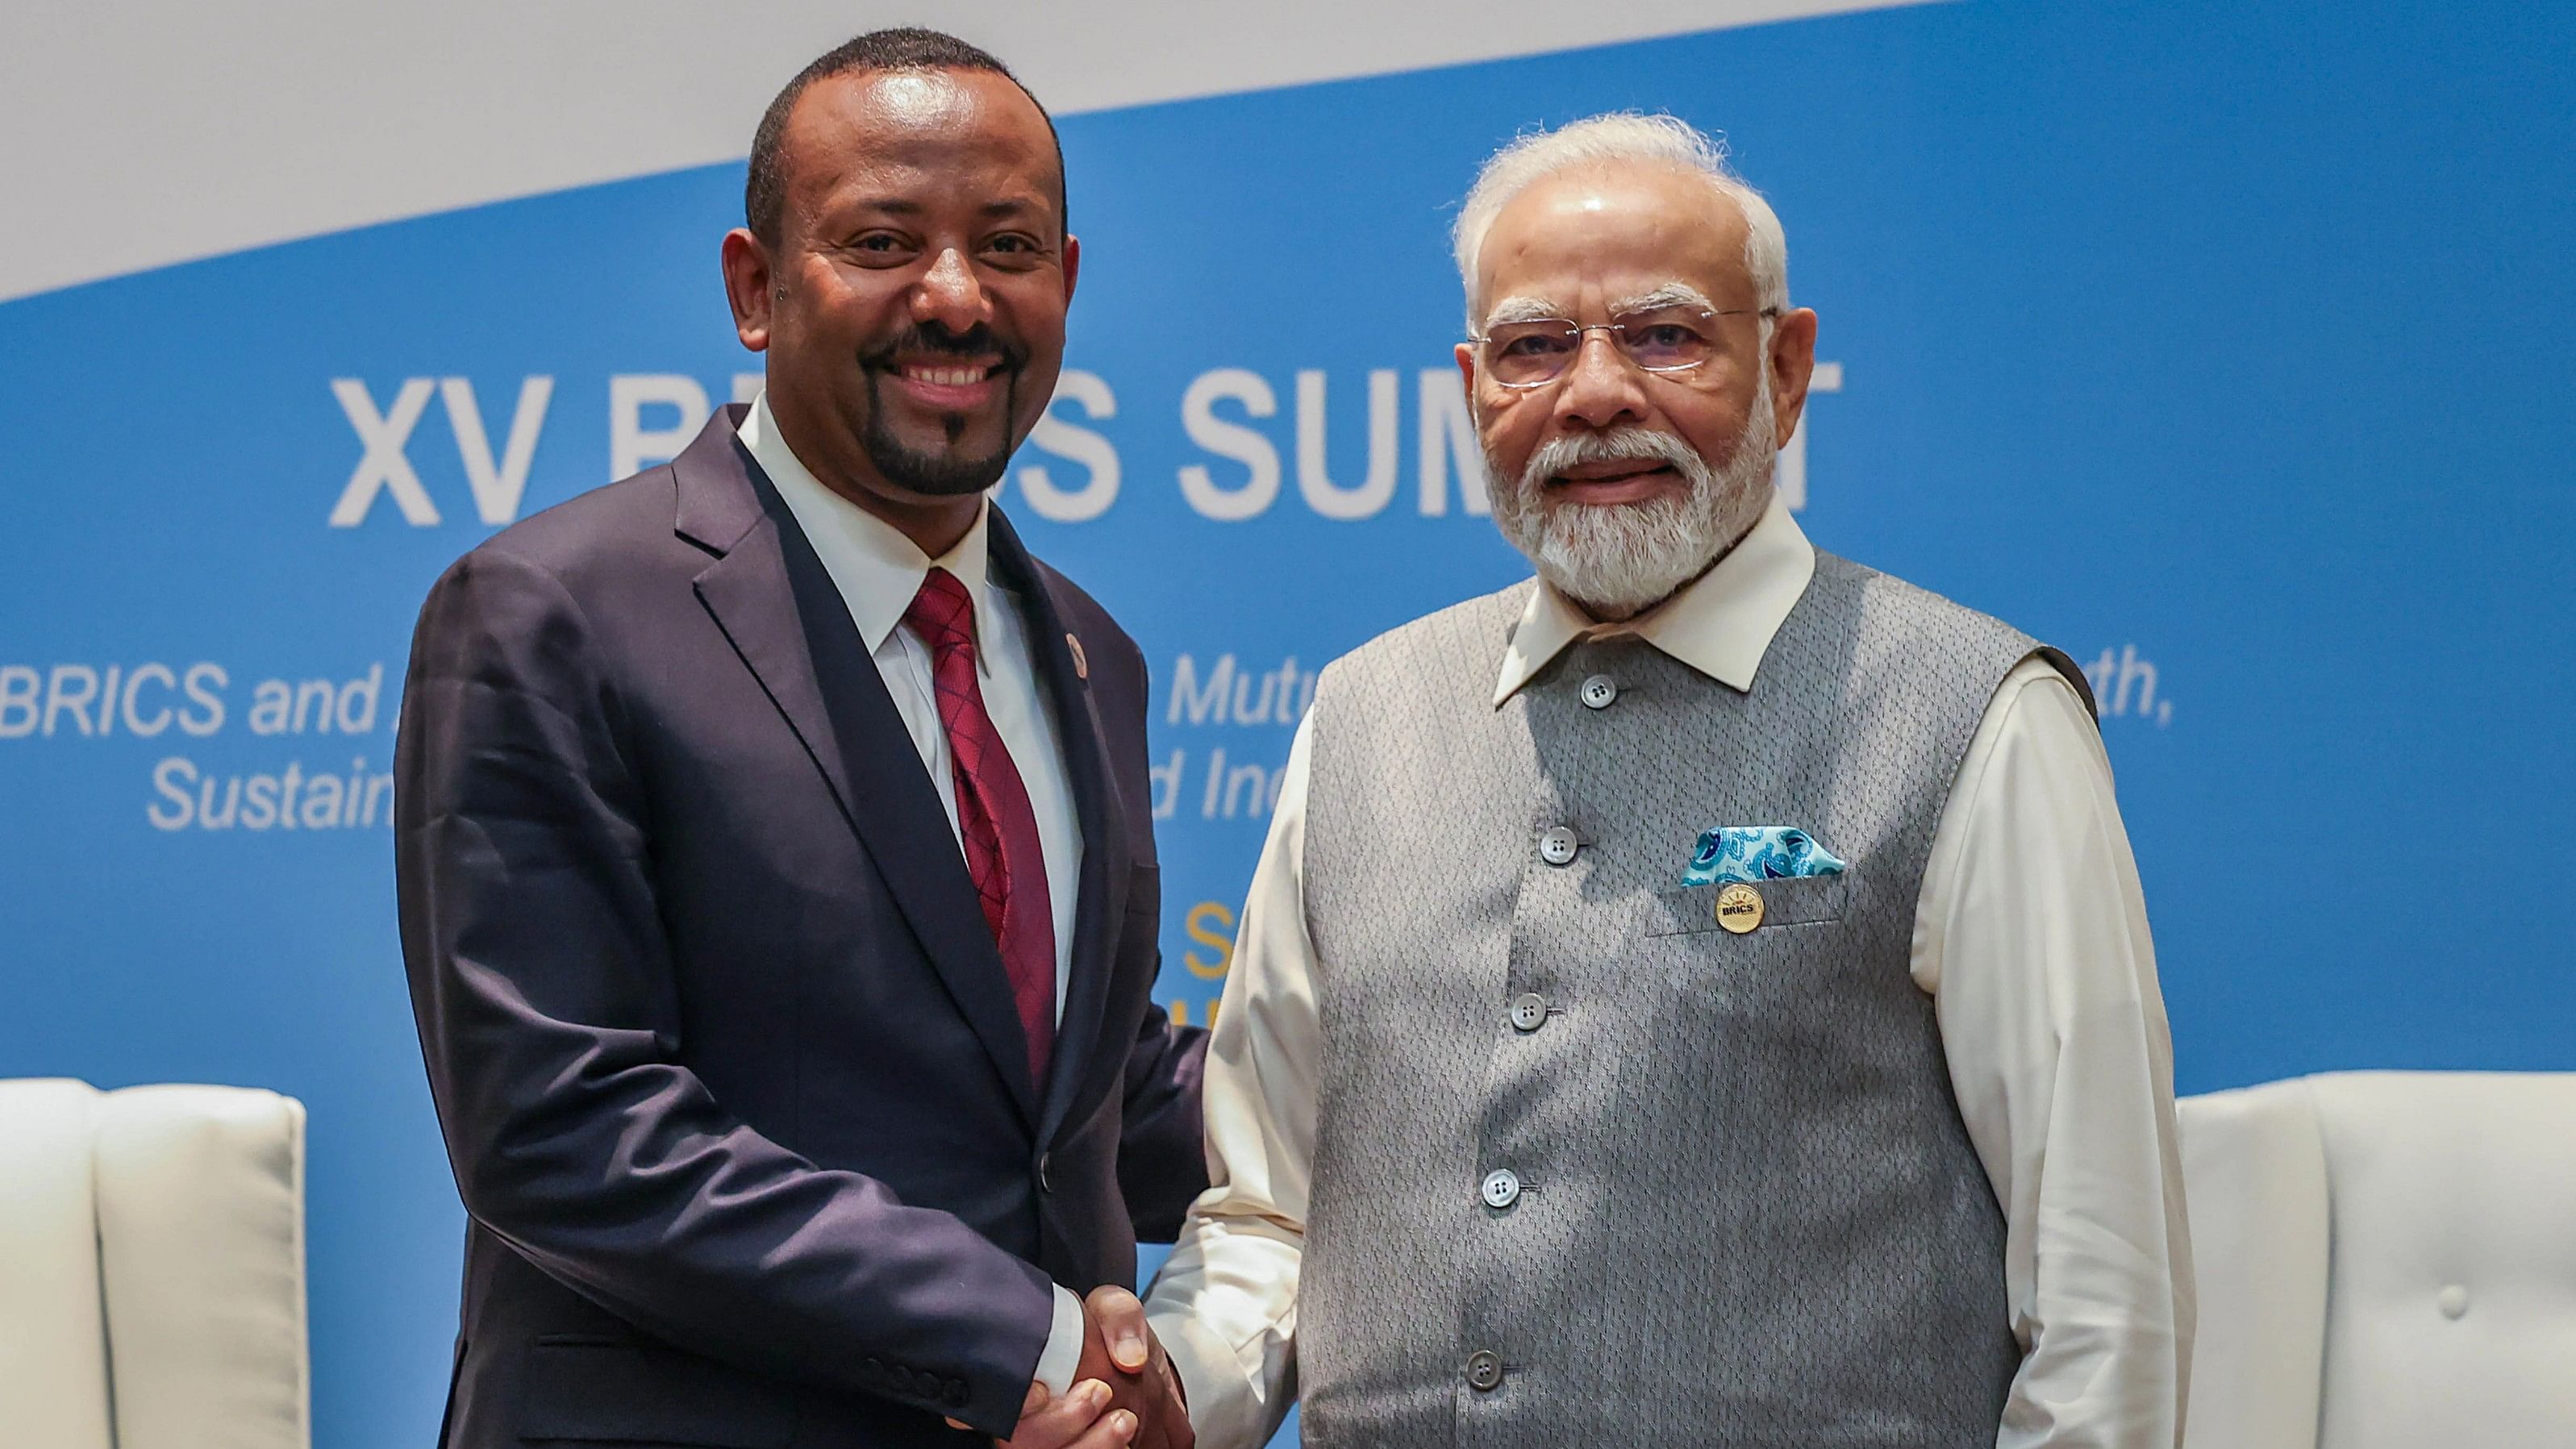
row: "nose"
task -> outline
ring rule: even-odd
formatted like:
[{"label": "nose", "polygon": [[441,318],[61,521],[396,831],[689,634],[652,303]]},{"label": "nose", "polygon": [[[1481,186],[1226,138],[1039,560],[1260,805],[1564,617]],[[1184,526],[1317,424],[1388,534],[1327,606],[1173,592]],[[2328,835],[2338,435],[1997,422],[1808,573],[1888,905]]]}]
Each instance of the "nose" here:
[{"label": "nose", "polygon": [[1639,373],[1605,331],[1587,331],[1581,335],[1576,356],[1569,364],[1557,391],[1555,414],[1560,425],[1594,430],[1643,421],[1648,406]]},{"label": "nose", "polygon": [[912,291],[912,313],[916,322],[937,322],[953,334],[961,334],[991,319],[989,300],[968,262],[953,246],[942,251]]}]

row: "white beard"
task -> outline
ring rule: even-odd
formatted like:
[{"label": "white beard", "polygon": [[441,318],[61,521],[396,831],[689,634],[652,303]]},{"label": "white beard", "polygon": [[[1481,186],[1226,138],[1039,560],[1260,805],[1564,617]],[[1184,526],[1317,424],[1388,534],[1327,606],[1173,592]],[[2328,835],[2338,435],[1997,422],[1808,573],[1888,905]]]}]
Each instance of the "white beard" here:
[{"label": "white beard", "polygon": [[[1703,572],[1757,523],[1770,502],[1776,446],[1766,378],[1743,429],[1722,466],[1714,468],[1674,434],[1632,426],[1553,439],[1535,452],[1516,479],[1506,481],[1487,454],[1488,489],[1494,521],[1549,584],[1602,619],[1627,618],[1664,599]],[[1628,504],[1548,503],[1544,495],[1548,479],[1587,462],[1653,460],[1672,466],[1690,484],[1684,495]]]}]

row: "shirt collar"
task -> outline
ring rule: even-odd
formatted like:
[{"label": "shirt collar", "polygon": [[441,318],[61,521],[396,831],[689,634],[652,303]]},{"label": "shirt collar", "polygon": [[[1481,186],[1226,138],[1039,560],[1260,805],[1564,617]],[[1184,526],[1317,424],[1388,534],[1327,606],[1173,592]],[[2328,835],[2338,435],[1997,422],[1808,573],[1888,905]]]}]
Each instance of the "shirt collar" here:
[{"label": "shirt collar", "polygon": [[1764,652],[1813,577],[1816,552],[1775,491],[1765,512],[1752,529],[1708,571],[1664,603],[1632,620],[1599,623],[1541,578],[1507,646],[1493,702],[1498,708],[1559,654],[1581,639],[1634,636],[1702,673],[1741,691],[1749,691]]},{"label": "shirt collar", "polygon": [[[983,501],[969,530],[949,552],[934,561],[898,529],[825,486],[795,455],[778,430],[764,392],[752,403],[737,434],[781,496],[835,583],[869,652],[874,655],[902,620],[932,566],[944,568],[964,584],[975,607],[979,642],[994,639],[996,601],[989,586],[988,500]],[[985,664],[990,650],[977,648],[978,665]]]}]

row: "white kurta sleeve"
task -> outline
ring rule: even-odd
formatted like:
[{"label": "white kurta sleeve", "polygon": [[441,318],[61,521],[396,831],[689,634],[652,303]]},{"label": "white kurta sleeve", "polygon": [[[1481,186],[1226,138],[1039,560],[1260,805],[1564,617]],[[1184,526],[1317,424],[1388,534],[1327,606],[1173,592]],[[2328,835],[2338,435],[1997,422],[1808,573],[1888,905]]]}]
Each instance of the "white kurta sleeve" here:
[{"label": "white kurta sleeve", "polygon": [[1998,1449],[2172,1449],[2181,1437],[2195,1308],[2172,1094],[2171,1048],[2139,882],[2097,728],[2073,688],[2042,660],[2021,664],[1997,691],[1956,779],[1931,851],[1918,908],[1912,957],[1914,979],[1932,995],[1960,1111],[2008,1222],[2005,1271],[2010,1327],[2026,1350],[1997,1431]]},{"label": "white kurta sleeve", "polygon": [[1295,734],[1266,843],[1249,891],[1206,1059],[1203,1103],[1211,1186],[1197,1202],[1147,1297],[1148,1319],[1179,1372],[1202,1449],[1254,1449],[1267,1441],[1287,1412],[1300,1270],[1316,1129],[1319,1046],[1313,984],[1313,952],[1302,899],[1302,842],[1312,714]]}]

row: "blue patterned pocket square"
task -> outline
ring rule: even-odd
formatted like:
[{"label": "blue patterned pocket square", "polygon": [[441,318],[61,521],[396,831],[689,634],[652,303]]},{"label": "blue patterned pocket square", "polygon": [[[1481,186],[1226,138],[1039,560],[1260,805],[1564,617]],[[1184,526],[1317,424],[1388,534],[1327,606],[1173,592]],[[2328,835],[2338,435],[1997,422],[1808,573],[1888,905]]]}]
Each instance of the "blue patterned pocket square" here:
[{"label": "blue patterned pocket square", "polygon": [[1793,826],[1720,826],[1703,832],[1681,882],[1686,886],[1840,874],[1846,870],[1846,863],[1827,851],[1806,832]]}]

